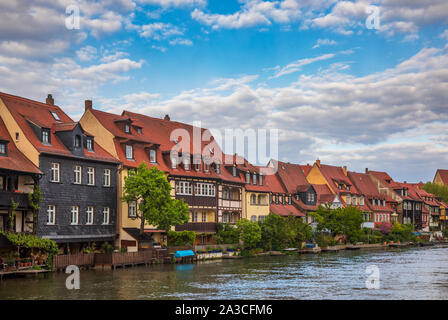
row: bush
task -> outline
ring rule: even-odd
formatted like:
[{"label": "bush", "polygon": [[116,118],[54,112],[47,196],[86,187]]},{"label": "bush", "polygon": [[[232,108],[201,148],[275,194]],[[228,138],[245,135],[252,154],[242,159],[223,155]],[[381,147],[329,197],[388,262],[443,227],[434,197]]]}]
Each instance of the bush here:
[{"label": "bush", "polygon": [[238,243],[239,239],[239,234],[238,230],[234,225],[222,223],[218,223],[217,226],[216,240],[218,244],[234,244]]},{"label": "bush", "polygon": [[258,244],[261,239],[261,229],[258,223],[250,221],[246,219],[242,219],[238,221],[237,226],[239,234],[239,239],[243,241],[244,245],[244,249],[253,248]]},{"label": "bush", "polygon": [[331,234],[323,233],[316,233],[315,240],[319,247],[325,247],[332,246],[336,245],[336,242]]},{"label": "bush", "polygon": [[171,231],[168,231],[168,246],[178,246],[193,245],[194,241],[196,238],[196,233],[193,231],[183,231],[179,232],[173,231],[169,230]]}]

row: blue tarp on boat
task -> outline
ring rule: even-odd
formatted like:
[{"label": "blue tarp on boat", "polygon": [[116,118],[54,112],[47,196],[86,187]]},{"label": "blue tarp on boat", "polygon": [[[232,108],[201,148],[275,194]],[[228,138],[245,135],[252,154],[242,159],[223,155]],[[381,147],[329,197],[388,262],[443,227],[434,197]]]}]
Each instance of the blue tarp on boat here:
[{"label": "blue tarp on boat", "polygon": [[195,256],[194,252],[191,250],[184,250],[182,251],[176,251],[176,252],[174,256],[175,258],[179,258]]}]

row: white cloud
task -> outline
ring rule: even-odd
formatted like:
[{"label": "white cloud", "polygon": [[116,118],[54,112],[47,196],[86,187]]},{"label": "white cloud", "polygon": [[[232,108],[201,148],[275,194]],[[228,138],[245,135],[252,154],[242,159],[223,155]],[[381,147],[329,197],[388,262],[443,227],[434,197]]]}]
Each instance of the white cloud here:
[{"label": "white cloud", "polygon": [[97,50],[95,47],[89,46],[85,46],[76,52],[78,59],[85,62],[86,61],[90,61],[96,58],[97,56]]},{"label": "white cloud", "polygon": [[184,35],[184,30],[180,28],[169,23],[156,22],[141,26],[140,32],[140,36],[156,40],[166,39],[166,38],[178,35]]},{"label": "white cloud", "polygon": [[174,46],[175,45],[179,45],[192,46],[193,44],[193,42],[192,41],[188,39],[177,38],[169,41],[170,45]]},{"label": "white cloud", "polygon": [[303,66],[319,61],[330,59],[334,57],[334,54],[323,54],[323,55],[312,58],[308,58],[297,60],[294,62],[289,64],[282,68],[278,67],[274,68],[276,70],[274,74],[271,78],[277,78],[282,76],[300,71]]},{"label": "white cloud", "polygon": [[317,48],[324,45],[335,45],[338,43],[334,40],[330,39],[318,39],[316,43],[312,48]]},{"label": "white cloud", "polygon": [[140,3],[144,4],[148,4],[160,6],[165,8],[170,7],[201,7],[206,5],[207,4],[207,0],[136,0]]}]

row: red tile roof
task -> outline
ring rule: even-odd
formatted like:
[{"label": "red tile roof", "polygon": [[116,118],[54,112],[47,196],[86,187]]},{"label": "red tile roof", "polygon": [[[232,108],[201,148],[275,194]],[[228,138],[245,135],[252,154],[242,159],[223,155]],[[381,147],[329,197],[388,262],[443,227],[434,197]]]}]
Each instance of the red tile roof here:
[{"label": "red tile roof", "polygon": [[305,176],[300,165],[282,162],[273,160],[277,163],[277,174],[288,193],[294,194],[298,191],[305,191],[309,189],[310,185]]},{"label": "red tile roof", "polygon": [[41,172],[27,157],[18,150],[7,129],[4,123],[2,118],[0,116],[0,134],[1,140],[8,141],[7,146],[7,156],[0,156],[0,169],[4,169],[16,171],[23,172],[27,173],[40,174]]},{"label": "red tile roof", "polygon": [[306,165],[300,165],[301,168],[305,176],[307,176],[310,171],[311,171],[312,167],[312,166],[308,164]]},{"label": "red tile roof", "polygon": [[436,176],[438,172],[443,183],[444,184],[447,186],[448,186],[448,170],[444,169],[437,169],[436,174]]},{"label": "red tile roof", "polygon": [[[36,149],[40,152],[66,156],[71,157],[75,156],[71,152],[59,139],[55,133],[61,130],[71,130],[80,123],[75,122],[57,106],[45,104],[40,102],[0,92],[0,97],[27,138]],[[94,142],[94,152],[84,152],[84,157],[88,159],[95,160],[113,162],[117,162],[115,158]],[[37,126],[50,129],[50,137],[51,145],[43,144],[40,139],[33,130],[28,121],[32,122]],[[56,113],[60,121],[56,120],[50,112]]]},{"label": "red tile roof", "polygon": [[[350,193],[351,194],[359,194],[356,188],[350,180],[344,173],[344,169],[341,167],[329,165],[319,164],[319,168],[323,175],[334,192],[338,194],[337,195]],[[338,189],[334,183],[342,183],[350,186],[350,190]]]},{"label": "red tile roof", "polygon": [[331,203],[333,202],[335,198],[335,193],[334,195],[326,184],[321,185],[315,184],[314,184],[312,185],[316,192],[317,196],[317,204],[319,205],[323,205],[327,203]]},{"label": "red tile roof", "polygon": [[277,214],[283,216],[296,216],[301,217],[305,216],[305,214],[301,212],[296,208],[292,205],[286,204],[285,205],[281,204],[270,204],[270,211],[275,214]]}]

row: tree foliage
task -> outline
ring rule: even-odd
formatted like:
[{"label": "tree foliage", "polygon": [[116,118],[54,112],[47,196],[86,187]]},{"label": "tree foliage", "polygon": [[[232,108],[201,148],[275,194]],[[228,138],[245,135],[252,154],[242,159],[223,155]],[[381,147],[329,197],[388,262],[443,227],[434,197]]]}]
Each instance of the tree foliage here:
[{"label": "tree foliage", "polygon": [[237,228],[234,225],[225,223],[219,223],[217,224],[217,228],[216,239],[218,244],[237,244],[239,240],[239,232]]},{"label": "tree foliage", "polygon": [[167,235],[168,237],[168,246],[178,246],[193,245],[194,241],[196,238],[196,233],[193,231],[184,231],[178,232],[169,230]]},{"label": "tree foliage", "polygon": [[237,222],[237,226],[239,235],[239,239],[243,241],[243,245],[245,249],[253,248],[257,246],[257,245],[261,239],[261,229],[258,223],[245,219],[241,219]]},{"label": "tree foliage", "polygon": [[332,209],[328,207],[319,206],[318,210],[311,214],[317,222],[317,231],[330,233],[333,237],[336,235],[346,235],[351,242],[356,242],[362,233],[361,225],[363,221],[363,215],[361,209],[351,206],[340,208]]},{"label": "tree foliage", "polygon": [[166,230],[170,230],[172,226],[187,223],[189,219],[189,210],[188,205],[181,200],[173,199],[170,194],[171,190],[171,186],[166,178],[164,173],[154,166],[148,169],[147,165],[143,162],[137,169],[137,171],[129,170],[129,176],[125,178],[124,190],[122,200],[126,202],[137,201],[138,206],[137,214],[137,218],[141,220],[141,226],[140,231],[143,235],[145,222],[160,229]]},{"label": "tree foliage", "polygon": [[427,182],[428,183],[424,184],[422,188],[426,191],[433,194],[437,197],[442,199],[445,203],[448,203],[448,188],[447,186],[435,183]]}]

